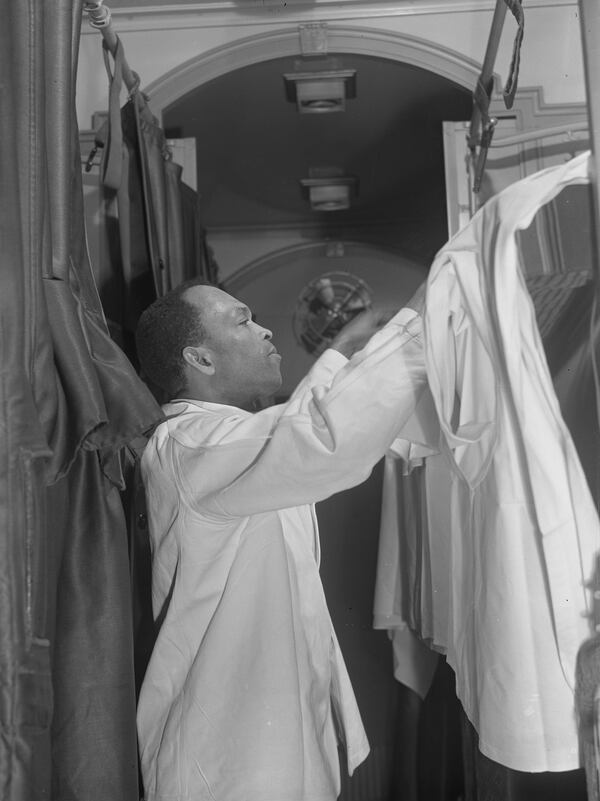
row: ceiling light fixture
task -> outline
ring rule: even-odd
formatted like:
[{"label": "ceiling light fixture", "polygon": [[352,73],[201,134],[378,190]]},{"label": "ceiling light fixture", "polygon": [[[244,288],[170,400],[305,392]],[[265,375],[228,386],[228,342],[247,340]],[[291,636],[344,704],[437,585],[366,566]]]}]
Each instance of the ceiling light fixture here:
[{"label": "ceiling light fixture", "polygon": [[301,179],[300,183],[307,193],[312,210],[326,212],[344,210],[351,207],[351,198],[357,194],[357,179],[353,176],[340,176],[338,177],[313,177],[306,179]]},{"label": "ceiling light fixture", "polygon": [[356,94],[356,70],[330,70],[319,72],[309,72],[287,73],[283,75],[286,91],[287,101],[296,102],[298,111],[305,114],[312,113],[327,113],[344,111],[346,99],[354,98]]}]

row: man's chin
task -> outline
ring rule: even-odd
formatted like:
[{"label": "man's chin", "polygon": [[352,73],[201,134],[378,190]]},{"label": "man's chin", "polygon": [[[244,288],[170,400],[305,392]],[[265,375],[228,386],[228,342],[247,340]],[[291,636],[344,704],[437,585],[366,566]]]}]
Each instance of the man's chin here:
[{"label": "man's chin", "polygon": [[268,386],[265,386],[265,397],[271,397],[276,394],[282,385],[282,378],[281,373],[278,373],[269,384]]},{"label": "man's chin", "polygon": [[281,387],[283,382],[282,379],[281,373],[280,372],[271,390],[270,394],[275,394]]}]

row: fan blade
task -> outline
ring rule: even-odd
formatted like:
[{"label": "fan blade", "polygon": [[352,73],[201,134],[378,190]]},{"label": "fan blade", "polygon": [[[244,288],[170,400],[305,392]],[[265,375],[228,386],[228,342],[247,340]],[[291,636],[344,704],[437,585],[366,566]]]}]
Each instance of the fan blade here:
[{"label": "fan blade", "polygon": [[335,300],[335,292],[331,280],[327,278],[323,278],[315,284],[316,296],[324,305],[329,306],[333,304]]},{"label": "fan blade", "polygon": [[359,297],[349,299],[346,303],[343,304],[343,311],[359,311],[368,308],[368,304],[363,298]]}]

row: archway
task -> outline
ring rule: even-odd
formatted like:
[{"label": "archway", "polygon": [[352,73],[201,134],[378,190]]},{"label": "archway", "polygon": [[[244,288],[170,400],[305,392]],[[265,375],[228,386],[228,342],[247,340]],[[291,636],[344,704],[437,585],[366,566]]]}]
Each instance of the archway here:
[{"label": "archway", "polygon": [[[235,69],[278,57],[302,55],[298,27],[291,27],[267,33],[260,33],[205,52],[173,69],[148,85],[145,90],[150,95],[153,112],[160,116],[166,107],[196,87]],[[474,61],[453,50],[416,37],[359,26],[348,27],[329,23],[326,29],[328,51],[367,55],[398,61],[433,72],[467,89],[473,89],[480,71],[480,66]]]},{"label": "archway", "polygon": [[[362,485],[323,503],[318,510],[322,531],[322,573],[327,597],[361,706],[373,748],[373,756],[345,791],[343,798],[368,798],[369,787],[377,790],[371,797],[384,797],[391,780],[395,756],[393,738],[399,691],[393,680],[390,645],[384,632],[373,630],[371,616],[379,518],[381,474],[378,470]],[[285,396],[311,365],[311,358],[295,343],[290,324],[295,301],[304,285],[317,274],[342,268],[380,287],[379,294],[397,306],[407,299],[424,275],[426,264],[413,262],[382,246],[348,240],[348,228],[326,241],[321,230],[307,246],[305,229],[297,238],[305,242],[277,250],[278,239],[274,236],[257,259],[248,255],[253,250],[245,239],[230,262],[242,268],[225,274],[225,288],[248,304],[256,312],[259,322],[274,331],[274,342],[284,355]],[[221,84],[226,76],[266,61],[302,56],[298,29],[294,27],[249,37],[205,53],[187,62],[147,87],[155,113],[162,114],[202,84]],[[365,27],[327,26],[328,52],[363,56],[396,62],[395,69],[405,64],[444,78],[463,90],[473,88],[479,67],[460,55],[415,38]],[[343,245],[342,258],[326,253],[331,244]],[[394,280],[376,278],[375,272],[390,275],[392,265],[396,274]],[[218,183],[223,187],[223,172],[219,172]],[[415,725],[412,717],[406,728]]]},{"label": "archway", "polygon": [[[437,234],[417,224],[393,228],[388,210],[386,241],[381,228],[369,230],[364,220],[361,229],[340,222],[336,230],[297,228],[286,237],[288,220],[298,209],[290,203],[276,237],[268,230],[270,222],[280,223],[264,196],[272,190],[271,174],[283,175],[273,168],[275,154],[286,160],[290,155],[274,149],[269,152],[269,175],[254,174],[241,193],[239,183],[225,196],[239,177],[236,155],[216,157],[209,145],[211,110],[221,115],[220,149],[233,140],[228,153],[241,152],[251,137],[236,143],[238,106],[227,101],[236,95],[223,90],[225,84],[243,72],[243,106],[252,87],[260,87],[264,95],[266,82],[258,70],[262,63],[287,60],[287,71],[302,53],[297,26],[246,38],[194,58],[147,88],[155,113],[162,114],[166,130],[182,130],[181,136],[195,136],[206,150],[199,162],[199,173],[205,176],[200,192],[231,210],[258,198],[257,218],[266,206],[269,220],[251,238],[241,217],[229,228],[207,228],[217,233],[210,242],[224,271],[225,288],[250,306],[260,323],[273,331],[276,346],[283,356],[282,400],[309,369],[313,360],[296,342],[291,324],[298,295],[311,279],[326,272],[340,270],[356,275],[373,289],[374,300],[392,310],[407,300],[425,274],[427,263],[399,253],[414,230],[415,240],[437,240]],[[322,533],[322,577],[328,602],[347,662],[372,746],[372,757],[344,789],[342,799],[385,798],[392,783],[395,764],[395,728],[401,703],[409,703],[410,690],[403,692],[393,679],[391,646],[385,633],[371,627],[381,490],[381,468],[377,468],[369,479],[361,485],[320,504],[317,511]],[[363,80],[366,59],[388,62],[390,70],[427,71],[432,81],[445,79],[466,95],[476,81],[478,66],[456,54],[416,38],[360,27],[334,25],[327,25],[328,53],[357,57],[359,80]],[[182,124],[186,110],[206,122],[193,133]],[[377,150],[388,174],[394,173],[396,166],[378,141]],[[412,704],[403,724],[414,739],[416,706]],[[418,171],[407,191],[414,211],[417,182],[423,176]],[[278,118],[279,139],[288,143],[287,120]],[[407,95],[390,92],[389,107],[400,105]],[[399,152],[399,136],[386,146]],[[410,149],[411,168],[421,163]],[[443,204],[443,174],[435,178],[440,184]],[[407,183],[390,190],[405,193]],[[361,186],[361,200],[366,197],[368,186]],[[377,192],[381,197],[383,182],[377,180]],[[257,129],[264,124],[264,116],[257,117]],[[432,204],[427,205],[427,217],[433,217]],[[408,759],[403,770],[413,771]],[[264,161],[257,158],[257,174]],[[244,120],[244,134],[251,127]],[[257,255],[259,236],[262,249]]]}]

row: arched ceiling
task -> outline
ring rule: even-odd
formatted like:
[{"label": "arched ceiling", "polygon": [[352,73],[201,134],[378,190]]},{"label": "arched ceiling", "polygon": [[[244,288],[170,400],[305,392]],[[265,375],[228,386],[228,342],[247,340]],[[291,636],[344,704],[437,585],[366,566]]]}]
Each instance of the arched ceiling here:
[{"label": "arched ceiling", "polygon": [[[235,226],[365,226],[383,224],[411,227],[420,220],[445,219],[444,171],[442,139],[442,120],[467,120],[471,112],[471,93],[432,72],[395,61],[348,53],[330,54],[325,58],[277,58],[238,69],[197,87],[165,110],[162,121],[169,137],[195,137],[198,151],[198,188],[201,195],[203,219],[208,229]],[[356,70],[356,97],[346,101],[346,111],[324,114],[299,114],[295,104],[287,99],[283,74],[309,70],[336,69]],[[314,168],[332,167],[358,179],[358,193],[349,211],[313,212],[299,182]]]}]

